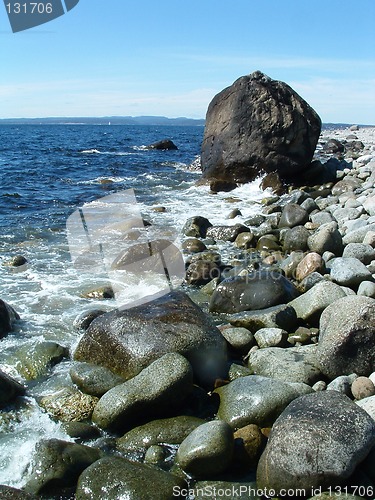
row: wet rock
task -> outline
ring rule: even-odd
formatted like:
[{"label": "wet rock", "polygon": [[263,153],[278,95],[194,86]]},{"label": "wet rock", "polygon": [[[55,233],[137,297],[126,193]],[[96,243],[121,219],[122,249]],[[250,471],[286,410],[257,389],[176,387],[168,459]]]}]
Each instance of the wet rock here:
[{"label": "wet rock", "polygon": [[107,457],[99,460],[86,469],[80,476],[76,492],[76,500],[89,500],[102,498],[104,490],[106,500],[117,500],[122,497],[131,500],[172,500],[174,497],[173,493],[187,488],[187,484],[181,479],[166,472],[148,465],[132,462],[124,458],[116,457]]},{"label": "wet rock", "polygon": [[305,227],[301,226],[296,226],[289,230],[284,234],[283,243],[283,250],[287,252],[298,251],[305,251],[308,247],[307,243],[310,233]]},{"label": "wet rock", "polygon": [[201,286],[213,281],[211,280],[220,276],[220,269],[216,262],[205,261],[203,260],[199,260],[191,263],[186,271],[185,282],[190,285],[195,286]]},{"label": "wet rock", "polygon": [[297,324],[297,316],[293,307],[283,304],[283,305],[267,308],[262,310],[243,312],[231,315],[228,319],[231,324],[237,327],[243,327],[248,329],[253,332],[255,332],[261,328],[280,328],[289,331],[293,330]]},{"label": "wet rock", "polygon": [[234,209],[229,213],[227,218],[230,219],[234,219],[238,216],[242,216],[242,215],[241,211],[237,208],[235,209]]},{"label": "wet rock", "polygon": [[152,144],[151,144],[147,146],[147,149],[166,150],[177,150],[178,148],[173,142],[172,140],[168,139],[164,139]]},{"label": "wet rock", "polygon": [[28,260],[22,255],[16,255],[12,257],[8,264],[13,267],[19,267],[26,266],[28,262]]},{"label": "wet rock", "polygon": [[292,228],[296,226],[302,226],[309,220],[309,215],[307,211],[299,205],[295,203],[288,203],[284,208],[282,212],[279,224],[279,228]]},{"label": "wet rock", "polygon": [[316,272],[323,274],[325,269],[325,265],[323,259],[319,254],[314,252],[309,252],[298,265],[296,269],[296,279],[301,282],[305,278],[311,273]]},{"label": "wet rock", "polygon": [[16,366],[17,371],[27,380],[34,380],[42,376],[45,376],[51,368],[69,356],[69,349],[54,342],[41,342],[34,345],[26,345],[18,349],[15,354],[17,359]]},{"label": "wet rock", "polygon": [[326,153],[335,153],[344,152],[345,148],[343,144],[338,140],[334,139],[330,139],[324,144],[323,149]]},{"label": "wet rock", "polygon": [[304,256],[304,254],[300,251],[293,251],[289,256],[280,263],[280,267],[285,274],[286,277],[291,278],[295,278],[295,273],[299,263],[303,260]]},{"label": "wet rock", "polygon": [[288,348],[287,349],[276,347],[260,350],[250,353],[248,364],[249,367],[255,374],[279,380],[285,382],[303,383],[311,386],[318,381],[321,375],[317,358],[317,349],[315,345],[307,345]]},{"label": "wet rock", "polygon": [[2,408],[13,401],[19,396],[25,395],[25,387],[2,371],[0,369],[0,408]]},{"label": "wet rock", "polygon": [[246,354],[251,348],[255,343],[254,335],[247,329],[242,327],[225,327],[220,329],[221,333],[233,350],[237,351],[242,354]]},{"label": "wet rock", "polygon": [[40,441],[37,445],[34,458],[33,458],[31,475],[25,487],[26,491],[37,494],[50,492],[60,487],[75,486],[79,476],[87,467],[98,460],[101,454],[99,450],[78,444],[62,441],[54,439]]},{"label": "wet rock", "polygon": [[312,487],[324,489],[342,484],[354,471],[357,465],[362,462],[375,443],[375,424],[369,416],[358,408],[345,396],[334,391],[324,391],[303,396],[293,401],[275,422],[268,443],[259,463],[257,471],[257,484],[259,488],[273,488],[277,496],[284,489],[306,488],[310,492]]},{"label": "wet rock", "polygon": [[375,249],[370,244],[356,243],[349,243],[344,249],[342,257],[345,258],[355,258],[362,262],[362,263],[366,265],[370,263],[371,261],[375,259]]},{"label": "wet rock", "polygon": [[293,177],[304,171],[311,161],[320,132],[321,122],[319,118],[306,102],[284,83],[275,81],[258,71],[250,75],[242,77],[231,86],[219,93],[209,105],[202,148],[202,159],[203,177],[207,179],[216,179],[242,183],[251,181],[263,172],[277,172],[282,176]]},{"label": "wet rock", "polygon": [[145,414],[149,420],[153,416],[162,416],[181,405],[193,388],[193,372],[190,364],[184,357],[177,353],[168,353],[152,363],[135,377],[115,387],[103,395],[96,406],[92,418],[93,422],[103,429],[125,429],[130,427]]},{"label": "wet rock", "polygon": [[368,398],[375,395],[375,386],[371,380],[367,377],[360,376],[352,383],[351,390],[353,396],[356,400],[360,400],[366,398]]},{"label": "wet rock", "polygon": [[70,375],[72,380],[79,388],[83,392],[93,396],[100,397],[109,390],[125,381],[124,378],[113,373],[107,368],[87,363],[76,363],[70,370]]},{"label": "wet rock", "polygon": [[278,328],[262,328],[257,331],[254,336],[257,343],[260,348],[277,347],[286,347],[287,343],[288,334],[285,330]]},{"label": "wet rock", "polygon": [[305,384],[298,384],[295,385],[266,377],[253,375],[236,379],[228,384],[215,390],[215,393],[220,396],[220,404],[218,414],[218,418],[225,421],[235,430],[250,424],[255,424],[261,427],[271,426],[276,419],[291,401],[302,394],[306,393],[309,389]]},{"label": "wet rock", "polygon": [[276,272],[260,271],[255,271],[244,277],[236,277],[227,279],[220,283],[212,295],[210,303],[210,311],[231,313],[249,310],[256,310],[263,309],[288,302],[298,294],[292,283],[281,274]]},{"label": "wet rock", "polygon": [[213,226],[207,229],[207,237],[215,240],[220,240],[234,242],[239,234],[246,232],[250,232],[250,229],[246,226],[242,224],[236,224],[232,226]]},{"label": "wet rock", "polygon": [[177,417],[155,420],[132,429],[116,441],[116,447],[119,451],[124,452],[128,450],[132,450],[147,449],[151,446],[156,445],[166,444],[170,445],[181,444],[184,439],[195,429],[204,423],[204,420],[191,416],[177,416]]},{"label": "wet rock", "polygon": [[237,457],[244,463],[251,468],[256,468],[258,462],[266,443],[266,439],[257,425],[251,424],[235,431],[234,435]]},{"label": "wet rock", "polygon": [[113,299],[115,296],[114,292],[111,286],[109,285],[101,287],[85,292],[80,296],[83,298],[101,300],[109,299]]},{"label": "wet rock", "polygon": [[67,422],[62,425],[62,428],[67,435],[75,440],[84,441],[95,439],[100,437],[101,433],[99,429],[93,425],[83,422]]},{"label": "wet rock", "polygon": [[254,246],[256,242],[255,235],[251,232],[241,232],[236,238],[234,243],[238,248],[243,249],[248,249],[254,247]]},{"label": "wet rock", "polygon": [[338,285],[329,281],[325,280],[318,283],[305,293],[288,304],[295,309],[297,317],[310,322],[316,323],[322,313],[329,305],[346,296],[346,295],[342,288]]},{"label": "wet rock", "polygon": [[1,485],[0,486],[0,498],[3,500],[36,500],[39,498],[36,496],[28,493],[23,490],[17,489],[9,486]]},{"label": "wet rock", "polygon": [[0,300],[0,338],[2,338],[8,333],[12,331],[15,321],[19,320],[20,318],[17,312],[11,306],[1,299]]},{"label": "wet rock", "polygon": [[84,311],[84,312],[78,315],[75,319],[73,323],[73,326],[78,330],[87,330],[88,327],[94,319],[95,319],[106,312],[106,311],[99,309],[94,309],[92,310]]},{"label": "wet rock", "polygon": [[51,395],[45,396],[39,401],[39,405],[43,408],[53,417],[62,422],[70,422],[74,421],[78,422],[88,420],[92,415],[94,408],[98,401],[98,398],[85,394],[73,388],[64,388],[55,392]]},{"label": "wet rock", "polygon": [[208,219],[200,216],[195,216],[188,219],[185,224],[182,230],[183,234],[190,237],[199,238],[199,237],[206,238],[207,229],[212,226]]},{"label": "wet rock", "polygon": [[226,344],[224,339],[211,318],[203,313],[184,293],[175,291],[147,304],[141,305],[127,310],[119,309],[103,315],[93,321],[79,343],[74,355],[76,360],[95,364],[106,367],[115,373],[127,379],[135,376],[144,368],[168,352],[179,352],[191,362],[198,382],[204,385],[213,385],[214,379],[225,377],[226,367]]},{"label": "wet rock", "polygon": [[195,478],[207,478],[213,475],[219,474],[225,471],[231,463],[234,447],[233,430],[225,421],[212,421],[203,424],[195,429],[181,444],[176,455],[175,462],[179,467],[191,476]]},{"label": "wet rock", "polygon": [[363,281],[372,280],[372,276],[371,273],[362,262],[355,258],[351,257],[343,258],[336,258],[331,260],[328,265],[330,270],[331,279],[340,285],[350,287],[356,287]]},{"label": "wet rock", "polygon": [[182,243],[182,249],[189,253],[196,253],[205,251],[207,248],[205,244],[200,240],[196,238],[189,238]]},{"label": "wet rock", "polygon": [[318,348],[318,355],[321,372],[332,379],[338,376],[354,373],[367,376],[373,372],[375,367],[375,338],[374,334],[375,320],[375,300],[367,297],[355,296],[346,296],[336,301],[323,312],[320,322],[320,332]]},{"label": "wet rock", "polygon": [[333,252],[337,256],[341,255],[343,250],[343,240],[341,235],[338,230],[336,221],[330,223],[324,224],[312,235],[308,239],[308,245],[309,249],[313,252],[319,253],[321,255],[327,251]]}]

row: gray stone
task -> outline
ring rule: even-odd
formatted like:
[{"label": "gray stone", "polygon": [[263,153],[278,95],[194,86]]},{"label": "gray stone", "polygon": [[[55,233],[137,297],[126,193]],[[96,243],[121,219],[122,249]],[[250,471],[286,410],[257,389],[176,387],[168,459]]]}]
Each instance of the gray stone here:
[{"label": "gray stone", "polygon": [[330,223],[336,220],[334,218],[329,212],[325,211],[321,211],[310,215],[310,219],[313,224],[316,224],[320,226],[324,224]]},{"label": "gray stone", "polygon": [[367,377],[360,376],[352,384],[351,389],[354,399],[359,400],[370,397],[375,395],[375,386],[371,380]]},{"label": "gray stone", "polygon": [[212,295],[210,303],[210,312],[220,312],[233,313],[248,310],[257,310],[266,308],[285,303],[295,297],[298,293],[292,283],[279,272],[255,271],[243,277],[239,276],[227,279],[221,282]]},{"label": "gray stone", "polygon": [[356,401],[356,404],[368,413],[373,420],[375,421],[375,397],[374,395],[369,397]]},{"label": "gray stone", "polygon": [[116,446],[119,451],[124,452],[128,450],[133,450],[146,449],[153,445],[158,445],[165,444],[172,445],[179,444],[197,427],[204,423],[204,420],[190,416],[178,416],[165,419],[154,420],[141,426],[136,427],[132,429],[116,441]]},{"label": "gray stone", "polygon": [[13,401],[19,396],[25,395],[25,387],[4,372],[0,370],[0,408],[2,408],[8,404]]},{"label": "gray stone", "polygon": [[174,462],[184,471],[194,478],[206,478],[215,474],[219,474],[225,471],[231,463],[234,447],[233,429],[224,421],[217,420],[205,423],[193,430],[180,445]]},{"label": "gray stone", "polygon": [[337,377],[333,380],[327,385],[327,390],[333,390],[339,392],[348,396],[351,396],[351,387],[352,381],[350,377],[345,375],[344,375]]},{"label": "gray stone", "polygon": [[355,258],[351,257],[343,258],[334,258],[329,262],[327,267],[329,267],[332,280],[340,285],[350,287],[356,287],[363,281],[367,281],[372,279],[372,276],[370,272],[362,262]]},{"label": "gray stone", "polygon": [[337,256],[341,255],[343,250],[343,240],[341,235],[337,228],[337,222],[332,222],[327,224],[323,224],[316,232],[308,238],[308,245],[310,250],[317,253],[322,254],[327,251],[331,251]]},{"label": "gray stone", "polygon": [[309,217],[308,212],[304,208],[299,205],[295,203],[288,203],[283,209],[279,223],[279,228],[292,228],[296,226],[302,226],[308,221]]},{"label": "gray stone", "polygon": [[237,247],[241,249],[246,249],[244,250],[251,248],[255,245],[256,241],[255,240],[255,235],[251,232],[241,232],[236,238],[235,242],[234,242]]},{"label": "gray stone", "polygon": [[85,500],[102,499],[105,491],[105,500],[117,500],[121,499],[134,500],[171,500],[175,497],[174,494],[175,489],[179,491],[188,487],[185,481],[169,473],[148,465],[132,462],[124,458],[116,457],[106,457],[99,460],[86,469],[80,476],[76,492],[76,500]]},{"label": "gray stone", "polygon": [[333,216],[337,221],[340,225],[341,225],[348,220],[354,220],[359,218],[361,214],[361,211],[355,208],[338,208],[333,212]]},{"label": "gray stone", "polygon": [[125,429],[130,427],[141,415],[146,414],[148,419],[152,416],[163,416],[183,402],[193,388],[193,372],[190,364],[184,357],[177,353],[168,353],[152,363],[135,377],[115,387],[103,395],[96,406],[92,418],[93,422],[103,429]]},{"label": "gray stone", "polygon": [[199,286],[206,285],[214,279],[220,276],[220,269],[216,262],[207,261],[199,260],[191,263],[186,270],[185,281],[188,285]]},{"label": "gray stone", "polygon": [[304,254],[300,251],[293,251],[289,256],[280,263],[280,267],[285,274],[286,277],[295,279],[295,276],[296,270],[299,264],[303,259],[304,258]]},{"label": "gray stone", "polygon": [[87,363],[76,363],[70,370],[70,375],[72,380],[79,388],[83,392],[93,396],[100,397],[109,390],[118,385],[124,382],[124,378],[113,373],[107,368]]},{"label": "gray stone", "polygon": [[354,190],[360,186],[361,182],[360,180],[354,177],[351,177],[347,176],[342,180],[341,180],[335,184],[335,185],[332,189],[332,195],[337,196],[341,195],[341,194],[354,191]]},{"label": "gray stone", "polygon": [[366,235],[369,231],[375,231],[375,224],[366,224],[365,226],[355,230],[345,233],[347,234],[343,237],[343,241],[344,245],[348,245],[350,243],[362,243]]},{"label": "gray stone", "polygon": [[215,393],[220,396],[220,404],[217,416],[220,419],[225,421],[234,429],[238,429],[249,424],[256,424],[261,427],[265,427],[272,426],[275,420],[291,401],[304,393],[312,389],[303,384],[297,384],[295,385],[266,377],[254,375],[239,378],[215,390]]},{"label": "gray stone", "polygon": [[207,229],[207,238],[213,238],[216,242],[216,240],[220,240],[234,242],[239,234],[246,232],[250,232],[250,229],[246,226],[242,224],[237,224],[230,226],[213,226]]},{"label": "gray stone", "polygon": [[375,259],[375,250],[372,246],[368,244],[358,243],[349,243],[344,249],[342,257],[347,258],[356,258],[366,265],[370,263],[371,261]]},{"label": "gray stone", "polygon": [[277,347],[260,350],[250,353],[248,364],[249,367],[255,374],[279,380],[285,382],[303,383],[309,385],[313,385],[321,376],[316,354],[317,350],[317,345],[307,345],[288,348],[279,348]]},{"label": "gray stone", "polygon": [[299,251],[304,251],[308,249],[307,243],[310,233],[304,226],[296,226],[291,229],[287,230],[284,235],[283,242],[283,250],[287,252],[296,251],[301,250]]},{"label": "gray stone", "polygon": [[300,488],[310,492],[312,488],[322,488],[322,490],[340,485],[353,474],[356,468],[365,458],[375,443],[375,423],[366,413],[355,405],[349,398],[335,391],[323,391],[303,396],[292,402],[275,422],[265,450],[259,462],[257,473],[257,486],[262,489],[274,489],[276,497],[284,490]]},{"label": "gray stone", "polygon": [[305,277],[301,282],[298,287],[300,291],[304,293],[311,289],[312,288],[318,283],[326,279],[318,272],[312,272],[312,273]]},{"label": "gray stone", "polygon": [[234,350],[240,352],[238,353],[246,354],[255,343],[254,335],[247,329],[242,327],[225,327],[220,329],[223,336]]},{"label": "gray stone", "polygon": [[318,209],[318,207],[314,199],[309,197],[310,198],[305,199],[301,204],[302,209],[303,208],[309,213],[313,212],[313,211]]},{"label": "gray stone", "polygon": [[359,286],[358,288],[357,295],[370,297],[375,299],[375,284],[374,282],[366,281],[362,281]]},{"label": "gray stone", "polygon": [[148,365],[168,352],[179,352],[191,362],[198,382],[206,386],[213,385],[215,379],[226,376],[226,344],[224,339],[211,318],[207,315],[183,293],[175,291],[149,303],[129,309],[118,309],[103,315],[93,321],[79,343],[74,355],[76,360],[103,366],[126,379],[133,377]]},{"label": "gray stone", "polygon": [[318,357],[322,373],[332,379],[338,376],[354,373],[367,376],[373,372],[375,367],[375,337],[374,333],[375,323],[375,300],[371,298],[358,296],[347,296],[336,301],[323,312],[320,322],[320,332],[318,348]]},{"label": "gray stone", "polygon": [[257,343],[260,348],[277,347],[286,347],[287,343],[288,334],[285,330],[278,328],[262,328],[257,331],[254,336]]},{"label": "gray stone", "polygon": [[14,323],[20,318],[17,312],[11,306],[1,299],[0,300],[0,338],[2,338],[13,329]]},{"label": "gray stone", "polygon": [[268,308],[261,310],[237,313],[228,317],[228,321],[233,325],[237,327],[243,327],[248,329],[253,332],[255,332],[261,328],[280,328],[290,332],[297,326],[297,317],[294,308],[288,305],[285,304]]},{"label": "gray stone", "polygon": [[59,487],[75,486],[79,476],[85,469],[101,457],[101,453],[99,450],[78,444],[62,441],[55,439],[41,440],[37,445],[32,463],[32,471],[25,488],[29,492],[34,494],[47,493],[52,490]]},{"label": "gray stone", "polygon": [[339,285],[326,280],[325,280],[318,283],[305,293],[299,297],[290,302],[289,305],[295,309],[297,317],[310,322],[316,322],[325,308],[339,299],[345,297],[346,295]]},{"label": "gray stone", "polygon": [[373,195],[367,197],[365,203],[364,201],[363,206],[367,213],[371,216],[375,216],[375,195]]},{"label": "gray stone", "polygon": [[187,236],[198,238],[200,237],[204,238],[206,237],[207,229],[212,226],[208,219],[200,216],[195,216],[188,219],[185,224],[182,230],[183,234]]}]

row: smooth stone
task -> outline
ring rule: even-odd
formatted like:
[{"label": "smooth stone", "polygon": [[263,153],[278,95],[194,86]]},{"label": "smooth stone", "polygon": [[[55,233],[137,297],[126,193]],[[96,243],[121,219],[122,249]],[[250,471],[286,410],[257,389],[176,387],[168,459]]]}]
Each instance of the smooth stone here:
[{"label": "smooth stone", "polygon": [[87,329],[94,319],[95,319],[106,312],[106,311],[99,309],[94,309],[92,310],[84,311],[84,312],[78,315],[75,319],[73,323],[73,326],[78,330],[87,330]]},{"label": "smooth stone", "polygon": [[33,345],[26,345],[16,350],[15,357],[17,358],[16,367],[21,376],[27,380],[34,380],[47,374],[52,367],[56,365],[69,356],[69,349],[54,342],[41,342]]},{"label": "smooth stone", "polygon": [[315,233],[308,238],[308,246],[311,251],[318,253],[322,255],[325,251],[329,251],[333,252],[336,256],[341,255],[343,250],[343,239],[340,233],[337,228],[337,222],[332,222],[327,224],[323,224]]},{"label": "smooth stone", "polygon": [[240,353],[245,354],[252,348],[255,343],[254,335],[248,329],[241,327],[225,327],[220,329],[221,333],[231,347],[236,351]]},{"label": "smooth stone", "polygon": [[317,284],[326,279],[318,272],[313,272],[309,274],[300,282],[300,283],[298,287],[299,290],[304,293],[311,289],[312,288]]},{"label": "smooth stone", "polygon": [[90,424],[83,422],[67,422],[62,425],[62,428],[67,435],[72,438],[76,440],[85,440],[85,441],[98,438],[101,434],[100,430],[96,427]]},{"label": "smooth stone", "polygon": [[335,219],[332,215],[332,214],[327,211],[319,211],[321,212],[314,213],[310,215],[310,219],[313,224],[315,224],[319,226],[335,221]]},{"label": "smooth stone", "polygon": [[375,299],[375,284],[374,282],[366,281],[362,281],[359,286],[358,288],[357,295],[362,296],[366,296]]},{"label": "smooth stone", "polygon": [[322,258],[318,253],[314,252],[309,252],[298,265],[296,269],[296,279],[301,282],[305,278],[311,273],[316,272],[323,274],[325,267],[324,262]]},{"label": "smooth stone", "polygon": [[283,238],[283,250],[287,252],[298,251],[304,251],[308,249],[307,241],[310,235],[310,231],[309,231],[303,226],[296,226],[286,231]]},{"label": "smooth stone", "polygon": [[235,431],[234,435],[237,457],[240,452],[240,455],[241,462],[245,463],[249,467],[256,468],[258,462],[265,445],[266,440],[259,427],[253,423],[246,426]]},{"label": "smooth stone", "polygon": [[349,192],[353,191],[360,186],[361,183],[359,179],[352,177],[347,176],[342,180],[341,180],[335,184],[335,185],[332,189],[332,195],[334,196],[338,196],[349,191]]},{"label": "smooth stone", "polygon": [[369,231],[375,231],[375,223],[371,224],[366,224],[365,226],[355,230],[346,233],[344,237],[343,236],[343,241],[344,245],[348,245],[350,243],[363,243],[363,241]]},{"label": "smooth stone", "polygon": [[255,424],[261,427],[266,427],[271,426],[277,418],[290,402],[302,394],[308,392],[309,388],[304,384],[297,384],[295,385],[266,377],[255,375],[242,377],[235,380],[226,385],[216,389],[214,393],[218,394],[220,398],[220,404],[217,416],[220,419],[225,421],[235,430],[250,424]]},{"label": "smooth stone", "polygon": [[197,238],[206,238],[207,229],[212,226],[208,219],[200,216],[195,216],[188,219],[185,224],[181,232],[186,236]]},{"label": "smooth stone", "polygon": [[12,266],[13,267],[19,267],[26,266],[27,263],[28,265],[28,260],[22,255],[16,255],[12,257],[8,263],[8,265]]},{"label": "smooth stone", "polygon": [[242,365],[240,365],[236,363],[232,363],[230,366],[228,374],[228,381],[232,381],[238,378],[248,376],[253,374],[252,370]]},{"label": "smooth stone", "polygon": [[94,408],[98,401],[98,398],[85,394],[74,388],[69,388],[67,387],[56,391],[53,394],[42,397],[39,402],[39,405],[49,413],[54,418],[62,422],[79,422],[88,420],[92,415]]},{"label": "smooth stone", "polygon": [[260,348],[277,347],[285,347],[287,344],[288,332],[282,329],[278,328],[262,328],[257,331],[254,336],[257,343]]},{"label": "smooth stone", "polygon": [[356,287],[363,281],[367,281],[372,279],[371,273],[361,261],[356,258],[350,257],[346,258],[342,257],[333,259],[329,263],[330,275],[332,280],[340,285],[350,287]]},{"label": "smooth stone", "polygon": [[172,140],[168,139],[165,139],[158,141],[147,146],[147,149],[164,150],[177,150],[178,148],[173,142]]},{"label": "smooth stone", "polygon": [[326,389],[329,390],[333,390],[339,392],[348,396],[351,396],[351,389],[352,381],[350,377],[345,375],[342,375],[337,377],[328,384]]},{"label": "smooth stone", "polygon": [[[318,347],[318,357],[322,373],[332,379],[338,376],[354,373],[367,376],[373,372],[375,367],[375,338],[374,334],[375,320],[375,299],[361,296],[347,296],[336,301],[325,309],[320,320],[320,331]],[[353,355],[353,346],[355,346],[355,355]]]},{"label": "smooth stone", "polygon": [[371,380],[367,377],[360,376],[354,381],[351,387],[352,394],[355,400],[359,400],[370,397],[375,395],[375,386]]},{"label": "smooth stone", "polygon": [[0,408],[4,408],[8,404],[14,401],[17,397],[25,395],[25,387],[4,372],[0,370]]},{"label": "smooth stone", "polygon": [[329,305],[346,296],[346,295],[339,285],[326,280],[325,280],[318,283],[305,293],[299,297],[290,302],[289,301],[289,306],[293,307],[296,313],[297,317],[310,322],[316,322],[319,318],[321,314]]},{"label": "smooth stone", "polygon": [[200,260],[191,263],[186,270],[185,281],[188,285],[199,286],[206,285],[214,279],[220,276],[220,269],[218,265],[214,262],[207,261]]},{"label": "smooth stone", "polygon": [[166,455],[165,450],[162,446],[156,445],[151,445],[147,450],[145,454],[144,461],[145,464],[151,464],[158,465],[160,466],[164,461]]},{"label": "smooth stone", "polygon": [[232,226],[212,226],[207,229],[207,238],[213,238],[215,241],[220,240],[225,241],[234,242],[238,236],[240,234],[244,232],[250,232],[250,229],[246,226],[242,224],[236,224]]},{"label": "smooth stone", "polygon": [[233,429],[224,421],[217,420],[202,424],[190,433],[181,444],[178,449],[175,460],[175,464],[179,466],[186,473],[195,478],[208,478],[213,475],[219,474],[225,471],[231,463],[234,449]]},{"label": "smooth stone", "polygon": [[319,209],[314,199],[309,197],[308,198],[304,200],[301,204],[301,207],[305,209],[309,214],[315,210]]},{"label": "smooth stone", "polygon": [[323,391],[303,396],[292,402],[275,422],[265,450],[260,460],[257,471],[257,484],[259,488],[274,489],[276,497],[283,489],[305,488],[308,492],[313,488],[326,488],[340,485],[351,476],[356,468],[365,458],[375,443],[375,422],[362,410],[354,405],[350,399],[335,391]]},{"label": "smooth stone", "polygon": [[350,243],[344,249],[342,257],[345,258],[355,258],[359,260],[366,265],[370,263],[371,261],[375,259],[375,250],[372,246],[368,244],[358,243]]},{"label": "smooth stone", "polygon": [[272,307],[261,310],[237,313],[229,316],[228,321],[233,325],[237,327],[243,327],[248,329],[253,333],[262,328],[280,328],[289,331],[293,330],[297,324],[297,316],[294,308],[286,304]]},{"label": "smooth stone", "polygon": [[70,375],[72,380],[79,388],[83,392],[93,396],[100,397],[109,390],[118,385],[124,382],[124,378],[117,375],[108,370],[107,368],[87,363],[76,363],[70,370]]},{"label": "smooth stone", "polygon": [[207,250],[207,248],[205,244],[200,240],[196,238],[189,238],[182,243],[182,249],[188,252],[189,253],[198,253]]},{"label": "smooth stone", "polygon": [[312,387],[312,389],[316,392],[325,391],[327,388],[327,383],[325,381],[319,380],[319,381],[315,383]]},{"label": "smooth stone", "polygon": [[80,296],[83,298],[100,300],[113,299],[115,296],[113,289],[111,285],[107,285],[102,287],[86,291]]},{"label": "smooth stone", "polygon": [[234,243],[238,248],[246,250],[247,249],[254,247],[256,242],[255,239],[255,235],[251,232],[243,232],[239,234],[238,235]]},{"label": "smooth stone", "polygon": [[144,414],[149,419],[153,416],[161,416],[181,404],[193,388],[193,373],[191,365],[184,357],[177,353],[168,353],[152,363],[140,373],[133,378],[111,389],[101,397],[95,408],[92,418],[93,422],[103,429],[111,429],[120,430],[131,426],[134,421]]},{"label": "smooth stone", "polygon": [[363,204],[363,206],[367,213],[371,216],[375,216],[375,195],[371,195],[373,196],[368,196]]},{"label": "smooth stone", "polygon": [[333,217],[336,219],[340,226],[345,222],[348,220],[355,220],[359,218],[361,214],[361,211],[355,208],[337,208],[333,213]]},{"label": "smooth stone", "polygon": [[288,348],[271,347],[263,350],[261,349],[251,353],[249,357],[248,366],[255,374],[290,383],[303,383],[312,386],[321,376],[319,365],[317,358],[317,345],[308,345],[306,346],[299,346]]},{"label": "smooth stone", "polygon": [[149,465],[132,462],[124,458],[118,457],[106,457],[99,460],[87,468],[80,476],[76,492],[76,500],[90,500],[103,498],[103,492],[105,492],[105,500],[117,500],[121,499],[134,500],[171,500],[175,497],[174,492],[182,490],[187,488],[185,481],[169,473]]},{"label": "smooth stone", "polygon": [[285,274],[286,277],[295,279],[295,276],[296,270],[299,264],[303,259],[304,258],[304,254],[300,251],[293,251],[289,256],[280,263],[280,267]]},{"label": "smooth stone", "polygon": [[36,447],[35,454],[32,461],[32,469],[31,474],[25,486],[25,490],[34,494],[46,493],[60,487],[75,486],[79,476],[85,469],[101,457],[101,451],[79,444],[53,439],[39,441]]},{"label": "smooth stone", "polygon": [[141,426],[136,427],[132,429],[116,441],[116,447],[119,451],[124,452],[130,450],[146,449],[151,446],[165,444],[172,445],[181,444],[184,439],[196,428],[204,423],[202,419],[190,416],[179,416],[165,419],[154,420]]},{"label": "smooth stone", "polygon": [[354,402],[369,414],[371,418],[375,421],[375,396],[371,396],[364,398]]},{"label": "smooth stone", "polygon": [[368,231],[366,234],[366,235],[363,240],[363,244],[368,245],[369,245],[373,248],[375,248],[375,231]]},{"label": "smooth stone", "polygon": [[15,322],[21,318],[16,311],[11,306],[1,299],[0,300],[0,339],[4,337],[7,334],[12,331]]},{"label": "smooth stone", "polygon": [[308,220],[309,216],[308,212],[302,207],[295,203],[288,203],[282,211],[280,220],[279,224],[279,228],[283,228],[286,227],[291,228],[305,224]]}]

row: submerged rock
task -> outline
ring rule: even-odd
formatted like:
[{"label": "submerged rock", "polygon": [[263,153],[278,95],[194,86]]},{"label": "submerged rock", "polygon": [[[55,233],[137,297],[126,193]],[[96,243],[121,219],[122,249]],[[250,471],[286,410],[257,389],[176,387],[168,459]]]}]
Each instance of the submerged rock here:
[{"label": "submerged rock", "polygon": [[2,338],[8,333],[12,331],[13,326],[16,321],[20,319],[20,317],[16,311],[11,306],[1,299],[0,300],[0,338]]},{"label": "submerged rock", "polygon": [[0,369],[0,408],[2,408],[14,400],[19,396],[25,395],[25,387],[2,371]]},{"label": "submerged rock", "polygon": [[16,351],[16,356],[17,360],[16,365],[17,371],[27,380],[34,380],[42,376],[45,376],[51,368],[69,356],[69,349],[54,342],[41,342],[31,346],[27,344]]},{"label": "submerged rock", "polygon": [[77,422],[84,421],[90,418],[93,412],[94,408],[98,401],[98,398],[83,393],[76,389],[67,387],[53,393],[53,394],[42,397],[39,402],[40,406],[46,410],[53,417],[62,422]]},{"label": "submerged rock", "polygon": [[173,142],[173,141],[169,139],[165,139],[151,144],[147,146],[147,149],[164,150],[177,150],[178,148]]}]

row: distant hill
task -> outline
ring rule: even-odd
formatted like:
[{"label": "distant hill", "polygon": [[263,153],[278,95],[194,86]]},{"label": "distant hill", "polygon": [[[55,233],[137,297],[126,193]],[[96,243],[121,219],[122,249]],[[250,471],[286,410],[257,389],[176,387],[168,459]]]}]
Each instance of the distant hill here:
[{"label": "distant hill", "polygon": [[125,116],[110,116],[106,117],[59,117],[35,118],[0,119],[0,124],[71,124],[112,125],[139,125],[162,126],[204,126],[206,120],[202,119],[194,119],[182,117],[176,118],[169,118],[161,116],[141,116],[137,117]]}]

